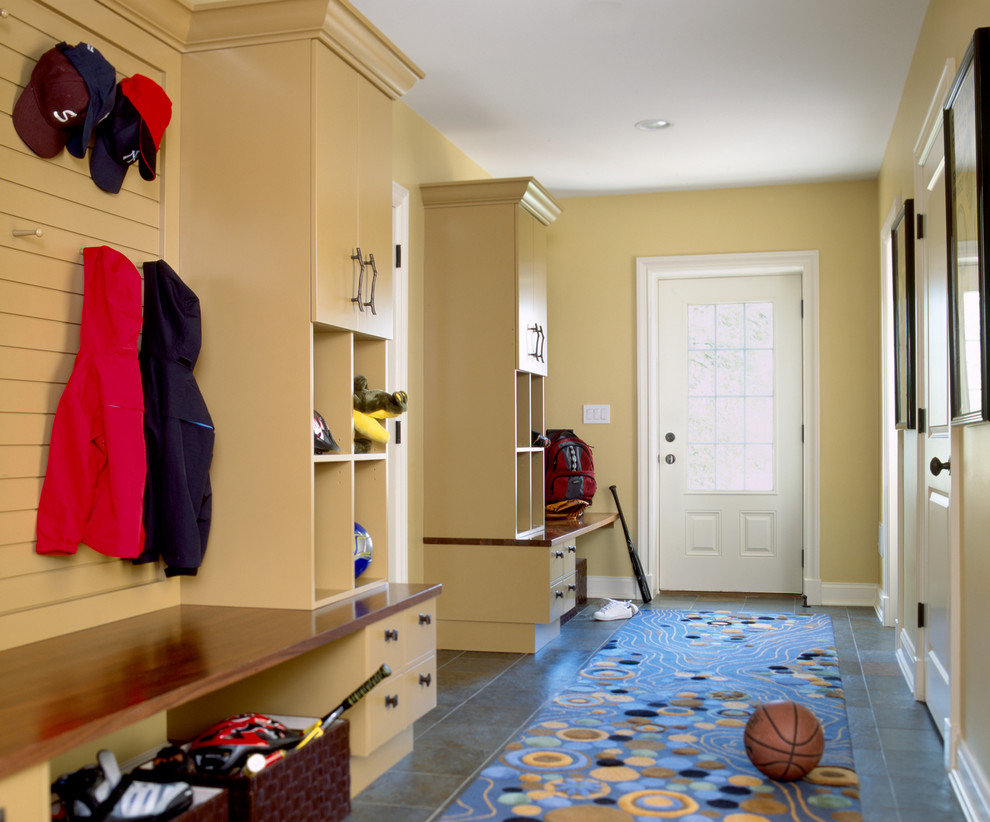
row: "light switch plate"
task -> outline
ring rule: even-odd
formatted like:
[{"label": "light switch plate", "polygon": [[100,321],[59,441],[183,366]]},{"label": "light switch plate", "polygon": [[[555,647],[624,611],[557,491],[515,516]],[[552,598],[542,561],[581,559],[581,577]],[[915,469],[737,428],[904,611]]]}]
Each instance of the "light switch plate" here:
[{"label": "light switch plate", "polygon": [[609,424],[610,420],[610,405],[606,404],[602,405],[589,405],[587,404],[583,406],[583,422],[586,424]]}]

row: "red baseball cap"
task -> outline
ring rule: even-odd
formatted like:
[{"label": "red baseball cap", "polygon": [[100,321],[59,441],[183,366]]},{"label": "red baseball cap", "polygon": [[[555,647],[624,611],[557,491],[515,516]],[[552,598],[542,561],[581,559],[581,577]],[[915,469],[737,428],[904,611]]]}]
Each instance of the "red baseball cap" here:
[{"label": "red baseball cap", "polygon": [[139,167],[141,175],[145,180],[154,180],[156,176],[156,157],[162,138],[171,118],[172,102],[160,85],[151,79],[141,74],[136,74],[120,81],[120,90],[130,101],[141,117],[140,134],[141,132]]},{"label": "red baseball cap", "polygon": [[28,83],[15,104],[12,117],[16,132],[34,153],[45,158],[55,157],[66,145],[73,132],[83,126],[90,103],[90,93],[84,78],[60,49],[56,47],[44,53],[36,63]]}]

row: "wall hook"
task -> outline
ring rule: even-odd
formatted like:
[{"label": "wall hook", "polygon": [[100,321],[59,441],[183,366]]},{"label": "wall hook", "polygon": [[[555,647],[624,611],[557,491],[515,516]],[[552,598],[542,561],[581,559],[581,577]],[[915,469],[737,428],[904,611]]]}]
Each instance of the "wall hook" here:
[{"label": "wall hook", "polygon": [[23,237],[34,236],[39,237],[43,236],[43,232],[41,228],[37,228],[33,229],[13,229],[11,234],[15,237]]}]

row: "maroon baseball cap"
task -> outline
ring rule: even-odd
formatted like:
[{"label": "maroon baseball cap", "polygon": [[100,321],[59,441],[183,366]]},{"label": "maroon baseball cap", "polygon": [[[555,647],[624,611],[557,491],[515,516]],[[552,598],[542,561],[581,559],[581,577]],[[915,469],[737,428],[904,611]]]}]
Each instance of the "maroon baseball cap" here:
[{"label": "maroon baseball cap", "polygon": [[86,81],[59,47],[55,47],[44,53],[36,63],[28,83],[15,104],[12,118],[16,132],[35,154],[45,158],[55,157],[66,145],[73,131],[82,127],[89,107],[90,95]]}]

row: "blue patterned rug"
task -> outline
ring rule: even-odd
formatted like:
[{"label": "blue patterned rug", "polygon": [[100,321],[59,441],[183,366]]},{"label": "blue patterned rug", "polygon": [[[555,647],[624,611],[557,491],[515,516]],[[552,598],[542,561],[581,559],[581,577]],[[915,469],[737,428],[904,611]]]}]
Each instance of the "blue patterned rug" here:
[{"label": "blue patterned rug", "polygon": [[[497,820],[504,822],[655,822],[659,819],[676,819],[680,822],[861,822],[858,792],[830,617],[825,615],[768,614],[657,609],[640,611],[589,660],[575,681],[546,704],[529,726],[491,762],[441,817],[442,822]],[[798,701],[813,711],[824,729],[827,746],[818,767],[801,781],[774,782],[751,765],[743,746],[743,729],[756,704],[779,699]]]}]

